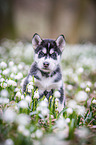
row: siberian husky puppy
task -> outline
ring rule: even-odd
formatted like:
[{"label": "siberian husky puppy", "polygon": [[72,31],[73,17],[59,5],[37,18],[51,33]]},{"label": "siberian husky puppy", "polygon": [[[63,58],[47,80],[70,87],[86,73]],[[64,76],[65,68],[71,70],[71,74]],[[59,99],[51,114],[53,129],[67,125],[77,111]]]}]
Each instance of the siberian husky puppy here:
[{"label": "siberian husky puppy", "polygon": [[23,84],[23,93],[27,91],[26,87],[29,82],[29,78],[33,76],[34,76],[35,80],[35,85],[37,89],[38,87],[39,97],[40,98],[42,98],[44,95],[49,101],[49,97],[52,96],[53,96],[55,90],[58,90],[60,95],[59,99],[59,103],[64,107],[65,100],[64,99],[64,88],[63,83],[61,70],[60,65],[60,63],[62,52],[65,46],[65,39],[63,35],[60,35],[56,40],[48,39],[41,39],[41,38],[36,32],[33,36],[32,41],[32,46],[34,50],[34,61],[32,65],[28,75],[25,80]]}]

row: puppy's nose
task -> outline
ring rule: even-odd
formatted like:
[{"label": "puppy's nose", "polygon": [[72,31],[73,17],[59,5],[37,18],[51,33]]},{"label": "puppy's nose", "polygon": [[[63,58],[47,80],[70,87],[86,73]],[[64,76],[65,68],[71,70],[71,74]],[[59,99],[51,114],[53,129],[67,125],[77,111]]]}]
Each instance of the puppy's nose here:
[{"label": "puppy's nose", "polygon": [[48,62],[44,62],[43,64],[45,68],[46,66],[46,69],[49,65],[49,63]]}]

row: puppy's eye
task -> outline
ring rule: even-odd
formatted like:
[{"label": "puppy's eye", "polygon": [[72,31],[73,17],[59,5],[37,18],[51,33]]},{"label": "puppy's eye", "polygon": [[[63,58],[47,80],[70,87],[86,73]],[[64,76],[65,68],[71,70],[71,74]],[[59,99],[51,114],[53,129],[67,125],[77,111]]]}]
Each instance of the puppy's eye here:
[{"label": "puppy's eye", "polygon": [[51,57],[56,60],[57,59],[57,55],[55,51],[54,53],[51,54]]},{"label": "puppy's eye", "polygon": [[38,56],[39,58],[44,57],[44,53],[41,51],[40,51]]}]

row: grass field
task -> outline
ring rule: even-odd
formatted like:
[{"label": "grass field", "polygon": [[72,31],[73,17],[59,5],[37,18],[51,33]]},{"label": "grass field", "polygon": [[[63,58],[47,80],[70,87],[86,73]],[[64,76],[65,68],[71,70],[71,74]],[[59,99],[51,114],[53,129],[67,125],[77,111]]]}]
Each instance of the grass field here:
[{"label": "grass field", "polygon": [[62,60],[61,62],[63,78],[65,86],[66,105],[62,112],[58,113],[58,91],[55,91],[54,96],[52,99],[52,103],[48,105],[48,102],[44,96],[38,103],[38,96],[39,98],[38,90],[34,91],[34,87],[35,81],[34,77],[31,78],[29,83],[27,87],[32,93],[31,97],[25,94],[25,97],[22,93],[22,84],[24,79],[27,75],[31,65],[33,61],[33,51],[31,43],[26,42],[7,40],[8,39],[1,41],[0,48],[0,145],[50,145],[77,145],[75,144],[82,145],[96,145],[96,46],[91,44],[75,45],[66,45],[65,49],[62,55]]}]

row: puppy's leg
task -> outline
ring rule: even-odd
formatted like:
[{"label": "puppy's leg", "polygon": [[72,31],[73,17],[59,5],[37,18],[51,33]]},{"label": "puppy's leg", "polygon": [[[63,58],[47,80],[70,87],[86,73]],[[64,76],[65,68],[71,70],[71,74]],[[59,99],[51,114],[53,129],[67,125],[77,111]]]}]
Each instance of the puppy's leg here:
[{"label": "puppy's leg", "polygon": [[23,95],[25,91],[26,93],[26,87],[29,82],[28,79],[28,77],[26,77],[24,81],[22,89],[22,90]]},{"label": "puppy's leg", "polygon": [[64,92],[64,87],[62,86],[59,91],[61,95],[59,99],[58,107],[58,111],[61,112],[65,106],[65,92],[64,94],[65,90]]}]

